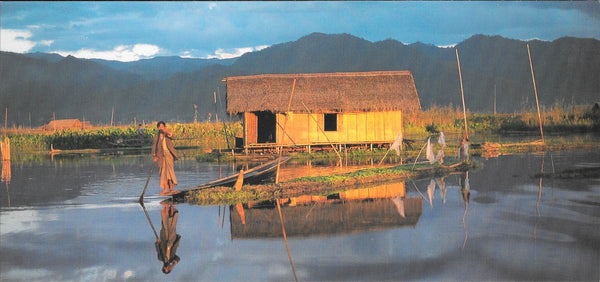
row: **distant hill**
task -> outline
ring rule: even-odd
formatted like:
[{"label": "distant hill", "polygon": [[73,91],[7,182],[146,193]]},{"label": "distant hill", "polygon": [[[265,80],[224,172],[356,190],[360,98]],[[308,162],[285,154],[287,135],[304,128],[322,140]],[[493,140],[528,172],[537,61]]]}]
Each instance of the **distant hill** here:
[{"label": "distant hill", "polygon": [[[207,66],[215,64],[226,65],[231,65],[238,58],[226,59],[209,59],[187,58],[183,58],[176,56],[169,56],[165,57],[158,57],[130,62],[126,62],[97,59],[87,59],[87,60],[96,62],[114,69],[139,75],[148,80],[157,80],[166,79],[177,73],[186,73],[195,71]],[[37,52],[33,53],[23,54],[29,57],[45,60],[49,62],[57,62],[65,58],[58,54],[50,54]]]},{"label": "distant hill", "polygon": [[[376,42],[372,42],[347,34],[332,35],[313,33],[292,42],[283,43],[230,60],[209,60],[162,57],[129,63],[98,60],[86,60],[49,54],[37,53],[23,55],[5,52],[0,53],[0,68],[2,76],[0,83],[0,108],[8,107],[10,123],[28,126],[30,113],[33,127],[47,123],[55,112],[57,118],[84,118],[94,123],[109,123],[113,106],[115,111],[115,121],[126,123],[143,120],[192,121],[194,116],[194,104],[198,105],[198,120],[206,120],[208,114],[217,112],[221,120],[225,115],[225,77],[266,73],[302,73],[391,70],[410,70],[413,74],[422,105],[425,110],[433,105],[461,105],[458,70],[454,48],[442,48],[420,42],[407,45],[392,39]],[[552,42],[515,40],[496,36],[476,35],[456,45],[459,52],[467,107],[471,112],[493,112],[494,89],[496,89],[498,112],[513,112],[536,107],[526,44],[530,46],[539,97],[543,106],[585,104],[599,101],[600,90],[600,40],[563,37]],[[214,105],[214,94],[218,94],[218,104]]]},{"label": "distant hill", "polygon": [[199,70],[207,66],[216,64],[225,65],[230,65],[238,58],[230,59],[209,59],[183,58],[176,56],[171,56],[169,57],[157,57],[150,59],[144,59],[132,62],[128,62],[110,61],[98,59],[93,59],[93,61],[106,65],[115,69],[125,71],[143,76],[146,80],[157,80],[166,79],[177,73],[187,73]]}]

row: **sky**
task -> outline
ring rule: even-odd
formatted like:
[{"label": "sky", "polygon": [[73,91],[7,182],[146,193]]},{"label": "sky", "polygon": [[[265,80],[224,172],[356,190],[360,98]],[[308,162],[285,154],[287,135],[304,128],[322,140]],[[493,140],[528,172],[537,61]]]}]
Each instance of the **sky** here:
[{"label": "sky", "polygon": [[235,58],[247,52],[258,51],[275,44],[293,41],[315,32],[330,34],[346,33],[374,42],[391,39],[407,44],[419,42],[442,46],[452,46],[476,34],[495,35],[522,40],[536,39],[550,41],[566,36],[600,39],[600,0],[583,2],[555,2],[487,1],[483,2],[407,1],[362,1],[235,2],[0,2],[0,50],[21,53],[45,52],[84,58],[97,58],[122,61],[133,61],[161,56],[177,56],[189,58]]}]

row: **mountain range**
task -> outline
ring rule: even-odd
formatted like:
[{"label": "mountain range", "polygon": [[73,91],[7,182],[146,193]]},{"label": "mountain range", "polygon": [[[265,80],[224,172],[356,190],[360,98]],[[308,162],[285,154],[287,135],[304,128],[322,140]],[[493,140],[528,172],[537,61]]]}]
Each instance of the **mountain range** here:
[{"label": "mountain range", "polygon": [[260,51],[245,54],[238,58],[225,60],[172,57],[160,57],[132,62],[122,62],[93,59],[83,59],[43,53],[18,54],[0,51],[0,107],[8,109],[8,124],[18,126],[39,126],[53,119],[79,118],[95,124],[124,123],[161,120],[191,122],[197,114],[198,121],[207,120],[209,113],[222,119],[227,118],[225,111],[225,77],[270,73],[302,73],[407,70],[412,72],[423,109],[438,106],[462,107],[461,94],[456,53],[458,50],[467,110],[474,112],[493,112],[495,99],[498,113],[535,109],[535,99],[527,47],[529,45],[540,104],[545,107],[587,104],[600,101],[600,40],[594,39],[564,37],[550,42],[537,40],[523,41],[494,36],[475,35],[451,48],[443,48],[421,42],[406,44],[390,39],[372,42],[347,34],[331,34],[313,33],[295,41],[273,45]]}]

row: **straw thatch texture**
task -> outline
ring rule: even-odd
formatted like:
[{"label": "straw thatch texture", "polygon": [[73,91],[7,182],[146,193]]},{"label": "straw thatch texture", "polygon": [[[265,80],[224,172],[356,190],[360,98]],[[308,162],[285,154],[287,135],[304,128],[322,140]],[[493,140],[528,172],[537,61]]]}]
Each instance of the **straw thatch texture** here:
[{"label": "straw thatch texture", "polygon": [[420,110],[421,106],[412,75],[409,71],[382,71],[378,72],[330,73],[298,74],[268,74],[251,76],[231,77],[227,78],[227,112],[234,113],[261,111],[270,111],[276,113],[286,112],[292,90],[294,79],[297,79],[290,109],[293,112],[306,112],[302,102],[314,113],[323,112],[353,112],[401,110],[405,111]]},{"label": "straw thatch texture", "polygon": [[75,129],[90,128],[91,124],[87,121],[81,122],[80,120],[76,119],[63,119],[61,120],[54,120],[50,121],[47,125],[41,126],[40,129],[45,130],[56,130]]}]

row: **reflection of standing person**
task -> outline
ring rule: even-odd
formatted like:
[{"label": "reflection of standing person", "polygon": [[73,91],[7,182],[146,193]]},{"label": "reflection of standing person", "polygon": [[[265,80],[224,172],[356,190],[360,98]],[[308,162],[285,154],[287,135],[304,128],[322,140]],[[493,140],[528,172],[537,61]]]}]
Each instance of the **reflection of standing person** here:
[{"label": "reflection of standing person", "polygon": [[160,121],[157,125],[159,132],[154,138],[152,150],[153,160],[158,163],[160,170],[160,186],[164,190],[159,194],[164,195],[170,191],[174,191],[173,189],[177,184],[177,180],[174,171],[174,161],[178,159],[176,152],[172,144],[173,135],[174,134],[167,129],[164,121]]},{"label": "reflection of standing person", "polygon": [[159,261],[163,261],[162,271],[166,274],[170,273],[180,260],[180,257],[175,254],[178,247],[181,236],[176,233],[176,227],[178,219],[178,210],[172,205],[161,203],[164,207],[161,211],[161,215],[162,221],[161,226],[160,237],[155,244]]}]

